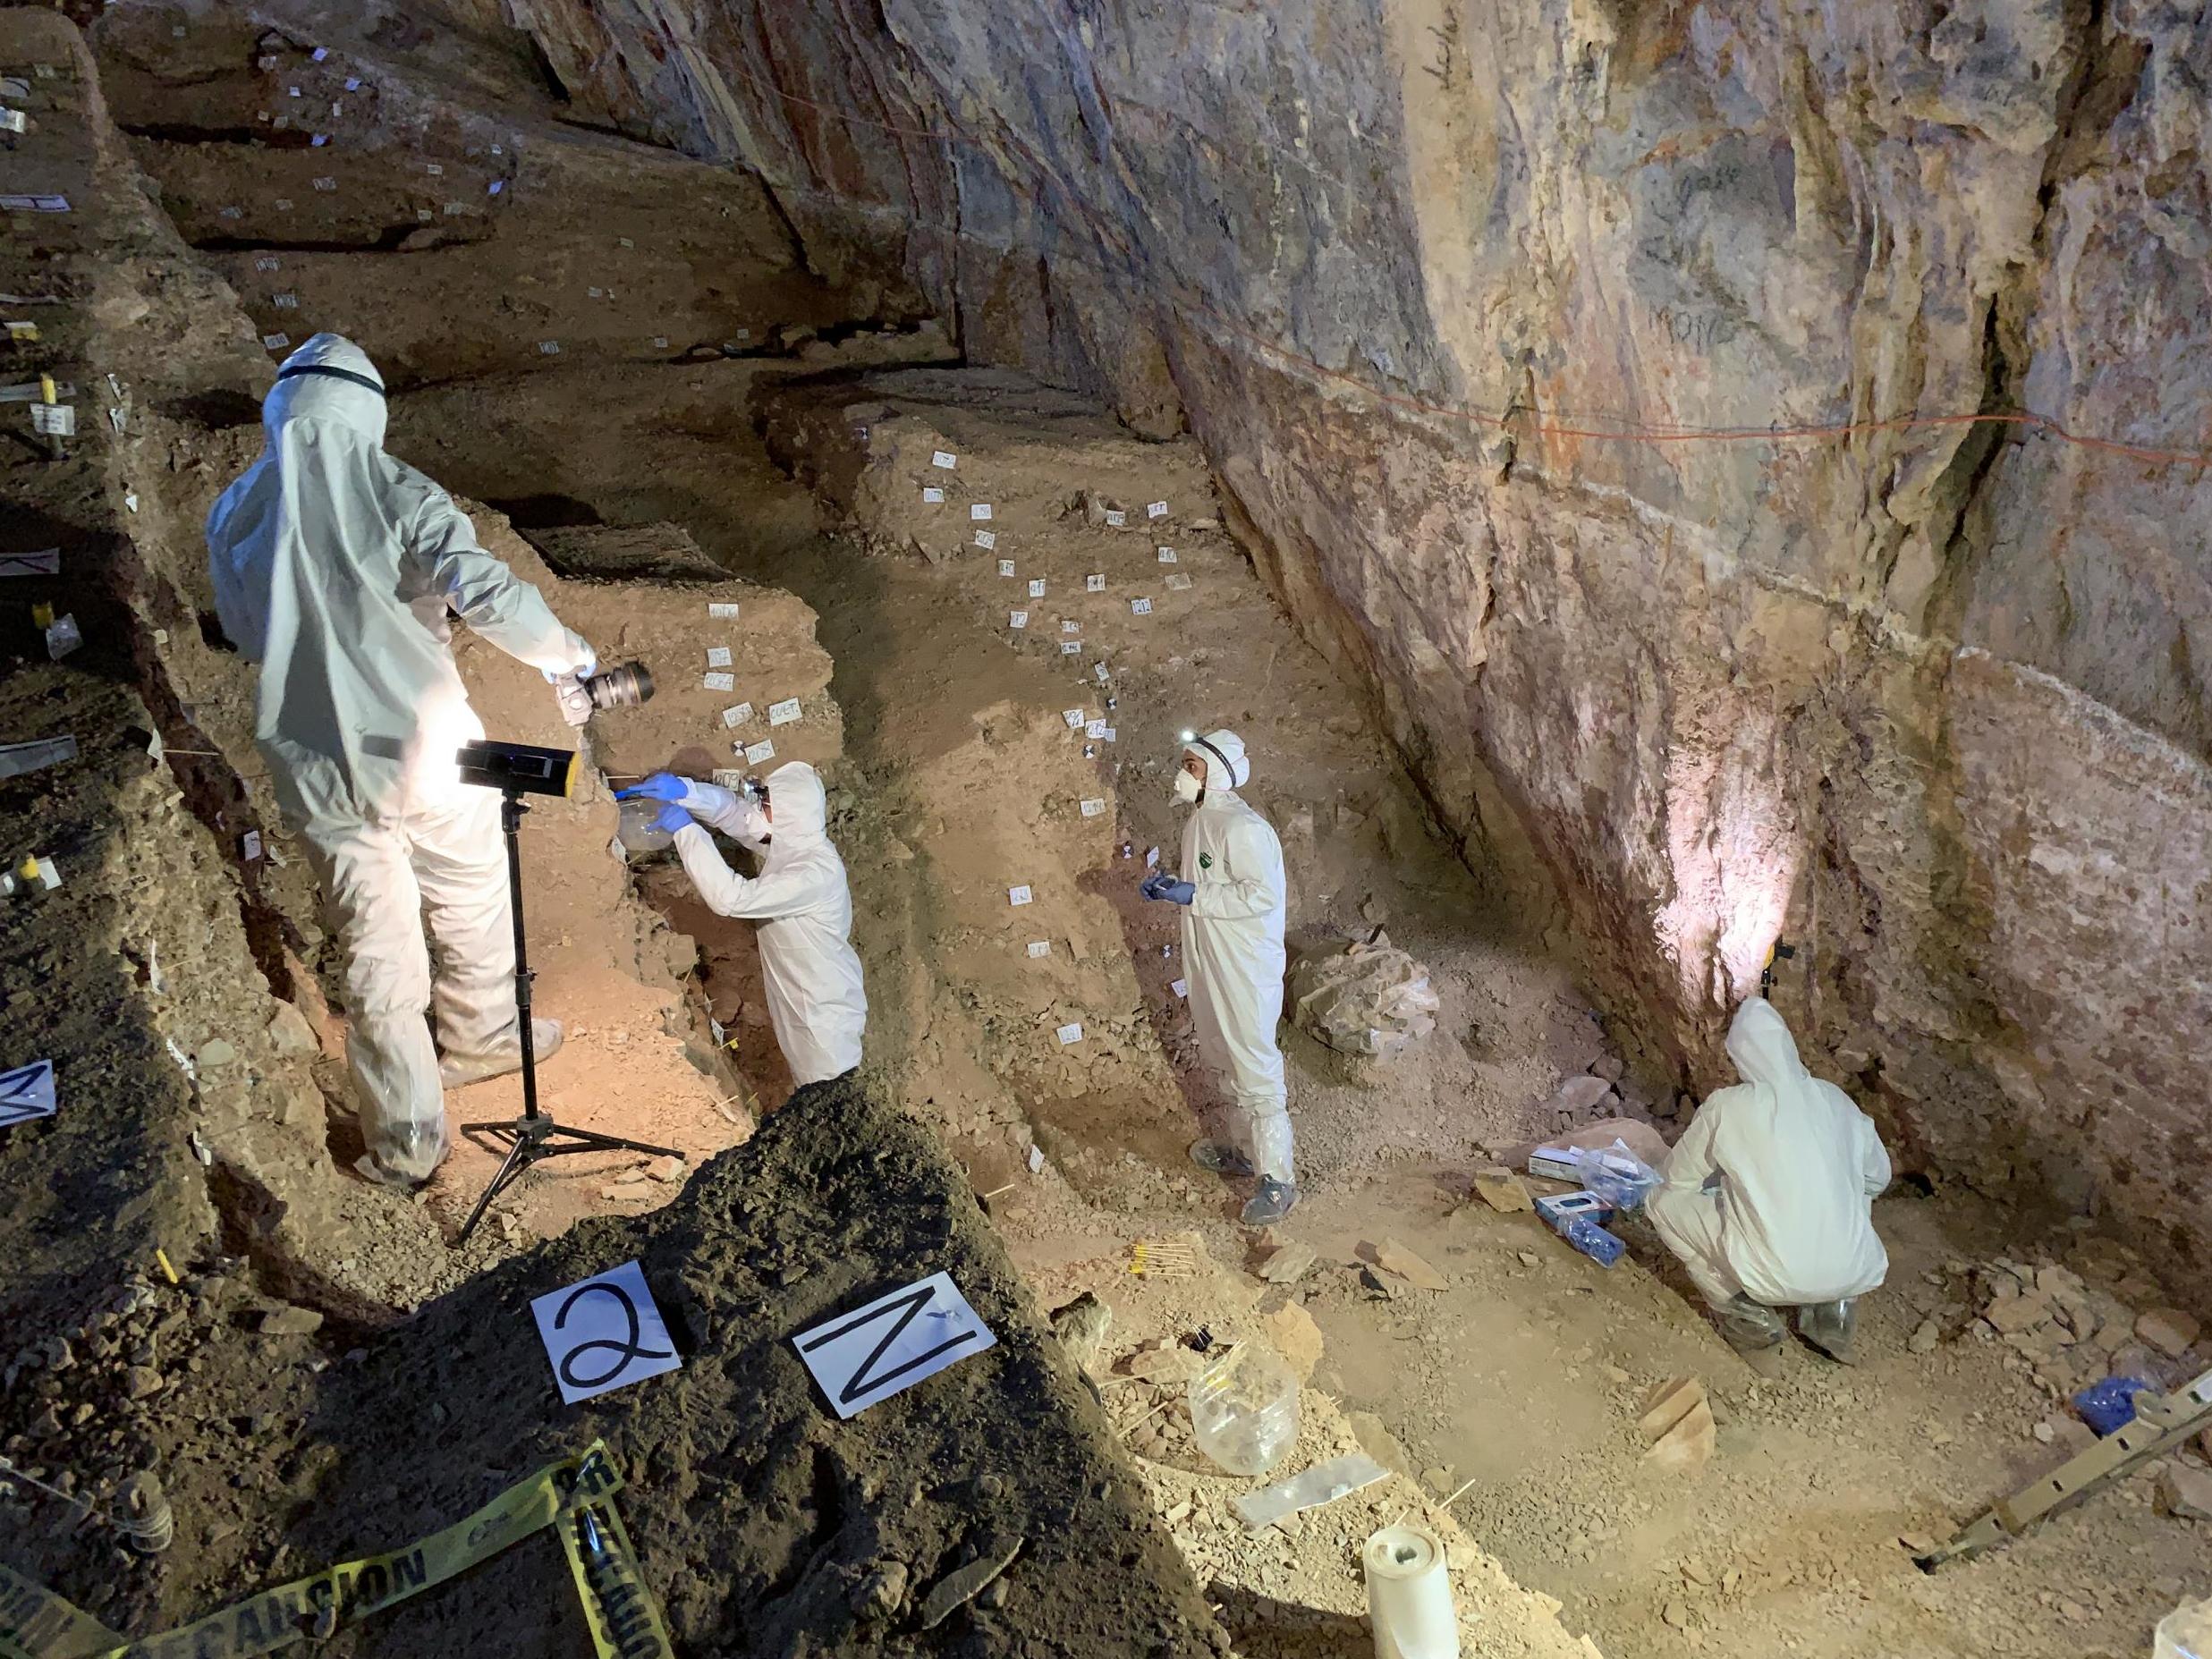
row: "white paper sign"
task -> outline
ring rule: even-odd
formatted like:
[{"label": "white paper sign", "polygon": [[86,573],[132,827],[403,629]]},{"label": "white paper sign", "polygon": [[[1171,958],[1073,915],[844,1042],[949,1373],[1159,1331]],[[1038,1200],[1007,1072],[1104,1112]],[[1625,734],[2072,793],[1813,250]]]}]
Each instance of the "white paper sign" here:
[{"label": "white paper sign", "polygon": [[1081,800],[1080,805],[1081,815],[1087,818],[1101,816],[1105,812],[1107,803],[1104,798],[1092,798]]},{"label": "white paper sign", "polygon": [[280,332],[264,335],[261,340],[265,349],[272,351],[286,350],[291,343],[288,334]]},{"label": "white paper sign", "polygon": [[1080,1022],[1072,1022],[1055,1028],[1058,1040],[1062,1045],[1071,1045],[1081,1040],[1083,1034],[1082,1028]]},{"label": "white paper sign", "polygon": [[539,343],[538,348],[539,354],[550,356],[560,354],[561,348],[557,341],[549,340]]},{"label": "white paper sign", "polygon": [[1086,724],[1084,711],[1080,707],[1064,710],[1062,716],[1064,723],[1070,730],[1079,730]]},{"label": "white paper sign", "polygon": [[1107,729],[1106,721],[1102,718],[1087,723],[1084,734],[1088,740],[1101,740],[1105,738]]},{"label": "white paper sign", "polygon": [[749,765],[756,767],[764,762],[774,758],[775,751],[772,741],[765,740],[745,748],[743,751],[744,757]]},{"label": "white paper sign", "polygon": [[1078,640],[1062,641],[1060,648],[1061,654],[1064,656],[1080,656],[1082,649],[1081,642]]},{"label": "white paper sign", "polygon": [[44,1059],[0,1073],[0,1129],[27,1121],[55,1115],[57,1108],[53,1062]]},{"label": "white paper sign", "polygon": [[1161,546],[1157,548],[1158,563],[1165,564],[1174,564],[1179,562],[1176,550],[1173,546]]},{"label": "white paper sign", "polygon": [[1178,979],[1171,982],[1171,989],[1179,999],[1188,999],[1188,983],[1186,979]]},{"label": "white paper sign", "polygon": [[1104,573],[1094,573],[1086,576],[1086,592],[1105,592],[1106,584]]},{"label": "white paper sign", "polygon": [[1148,504],[1146,511],[1148,519],[1155,520],[1166,516],[1169,511],[1168,504],[1163,500]]},{"label": "white paper sign", "polygon": [[1076,634],[1081,632],[1081,623],[1076,621],[1064,619],[1061,624],[1062,632],[1067,634]]},{"label": "white paper sign", "polygon": [[707,648],[707,663],[708,667],[727,667],[732,665],[733,659],[730,647],[719,646]]},{"label": "white paper sign", "polygon": [[1030,904],[1033,900],[1030,887],[1025,885],[1010,887],[1008,891],[1010,905],[1013,907],[1021,907]]},{"label": "white paper sign", "polygon": [[0,194],[0,211],[65,213],[71,210],[66,196],[42,194]]},{"label": "white paper sign", "polygon": [[998,574],[1003,578],[1014,577],[1016,570],[1015,562],[1010,558],[997,561]]},{"label": "white paper sign", "polygon": [[259,860],[263,856],[264,851],[262,836],[258,831],[248,831],[241,838],[242,858],[247,861]]},{"label": "white paper sign", "polygon": [[720,716],[725,729],[733,728],[745,723],[752,717],[753,712],[752,706],[747,701],[724,708]]},{"label": "white paper sign", "polygon": [[360,89],[363,83],[358,77],[348,77],[344,82],[344,89],[349,92],[357,91]]},{"label": "white paper sign", "polygon": [[[742,787],[745,774],[741,768],[714,768],[711,773],[711,781],[717,786],[725,789],[736,790]],[[710,1025],[715,1028],[717,1043],[723,1039],[719,1023],[710,1020]]]},{"label": "white paper sign", "polygon": [[1029,613],[1018,610],[1010,613],[1010,627],[1016,630],[1026,629],[1029,618]]},{"label": "white paper sign", "polygon": [[426,171],[429,176],[443,176],[444,171],[442,165],[434,162],[427,165]]},{"label": "white paper sign", "polygon": [[1192,585],[1192,579],[1187,574],[1177,571],[1170,574],[1165,578],[1165,586],[1171,590],[1180,591],[1189,589]]},{"label": "white paper sign", "polygon": [[939,487],[926,487],[922,491],[923,500],[926,504],[942,504],[945,499],[945,491]]},{"label": "white paper sign", "polygon": [[993,519],[993,510],[990,504],[979,503],[970,504],[970,513],[971,521],[987,521]]},{"label": "white paper sign", "polygon": [[956,456],[950,453],[940,451],[933,452],[931,463],[933,467],[942,470],[953,470],[956,466]]},{"label": "white paper sign", "polygon": [[1099,733],[1099,737],[1102,741],[1112,742],[1117,741],[1117,729],[1110,725],[1104,727]]},{"label": "white paper sign", "polygon": [[273,302],[275,309],[297,310],[298,307],[297,294],[287,292],[274,296]]},{"label": "white paper sign", "polygon": [[980,549],[987,551],[995,550],[996,538],[995,530],[977,530],[974,537],[974,545]]},{"label": "white paper sign", "polygon": [[1147,869],[1151,870],[1157,868],[1159,861],[1159,851],[1156,845],[1147,850],[1145,861]]},{"label": "white paper sign", "polygon": [[709,602],[707,608],[709,618],[715,620],[736,620],[740,614],[740,604],[728,602]]},{"label": "white paper sign", "polygon": [[970,1306],[947,1273],[938,1273],[792,1338],[794,1348],[839,1418],[849,1418],[964,1359],[996,1346],[996,1337]]},{"label": "white paper sign", "polygon": [[631,1261],[609,1272],[533,1299],[531,1308],[564,1403],[573,1403],[680,1367],[680,1361],[638,1262]]},{"label": "white paper sign", "polygon": [[801,717],[801,699],[793,698],[769,705],[768,713],[769,724],[773,726],[798,722]]},{"label": "white paper sign", "polygon": [[335,191],[337,188],[337,182],[335,176],[316,177],[312,182],[312,188],[317,191],[327,193]]},{"label": "white paper sign", "polygon": [[12,109],[0,108],[0,130],[19,134],[28,134],[27,118],[22,112]]},{"label": "white paper sign", "polygon": [[1030,958],[1036,959],[1048,957],[1050,953],[1050,944],[1048,940],[1037,940],[1027,943],[1027,952]]},{"label": "white paper sign", "polygon": [[1027,587],[1028,596],[1033,598],[1045,597],[1047,590],[1047,581],[1042,579],[1035,579],[1029,581]]},{"label": "white paper sign", "polygon": [[703,688],[709,690],[726,691],[734,690],[734,675],[729,673],[708,673],[703,677]]},{"label": "white paper sign", "polygon": [[318,47],[311,52],[311,60],[318,63],[325,61],[328,55],[328,47]]},{"label": "white paper sign", "polygon": [[1152,601],[1148,597],[1132,599],[1131,606],[1132,614],[1141,615],[1150,614],[1152,610]]},{"label": "white paper sign", "polygon": [[34,432],[64,437],[73,436],[76,431],[75,411],[72,405],[61,404],[32,403],[31,407],[32,425]]},{"label": "white paper sign", "polygon": [[1042,1173],[1046,1162],[1046,1157],[1040,1147],[1032,1143],[1028,1153],[1028,1167],[1032,1174]]},{"label": "white paper sign", "polygon": [[1106,525],[1114,528],[1123,528],[1126,522],[1126,513],[1120,510],[1107,510],[1104,515]]},{"label": "white paper sign", "polygon": [[258,257],[255,262],[257,271],[267,273],[276,273],[281,267],[281,262],[277,258],[271,256]]}]

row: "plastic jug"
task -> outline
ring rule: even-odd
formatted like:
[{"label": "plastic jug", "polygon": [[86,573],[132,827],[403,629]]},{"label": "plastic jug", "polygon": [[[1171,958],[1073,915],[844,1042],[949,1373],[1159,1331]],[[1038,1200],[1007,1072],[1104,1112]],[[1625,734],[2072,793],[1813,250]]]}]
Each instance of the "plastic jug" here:
[{"label": "plastic jug", "polygon": [[2155,1632],[2154,1659],[2212,1659],[2212,1598],[2183,1605],[2161,1621]]},{"label": "plastic jug", "polygon": [[1264,1344],[1247,1342],[1239,1343],[1194,1377],[1189,1386],[1188,1398],[1196,1443],[1208,1458],[1233,1475],[1259,1476],[1276,1465],[1295,1443],[1299,1426],[1298,1381],[1284,1361]]}]

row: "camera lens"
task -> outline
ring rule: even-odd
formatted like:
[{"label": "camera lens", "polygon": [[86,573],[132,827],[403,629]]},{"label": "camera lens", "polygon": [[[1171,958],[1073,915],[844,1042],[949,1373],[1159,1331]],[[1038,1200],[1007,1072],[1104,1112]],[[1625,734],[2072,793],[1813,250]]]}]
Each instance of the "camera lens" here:
[{"label": "camera lens", "polygon": [[633,661],[611,667],[583,681],[596,710],[641,705],[654,695],[655,688],[651,672],[642,664]]}]

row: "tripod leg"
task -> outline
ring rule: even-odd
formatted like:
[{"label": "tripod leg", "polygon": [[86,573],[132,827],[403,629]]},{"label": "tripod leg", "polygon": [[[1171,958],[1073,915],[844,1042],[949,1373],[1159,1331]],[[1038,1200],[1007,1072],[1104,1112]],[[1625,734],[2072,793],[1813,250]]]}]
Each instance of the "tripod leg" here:
[{"label": "tripod leg", "polygon": [[480,1196],[457,1236],[456,1245],[466,1241],[496,1197],[521,1173],[534,1155],[528,1149],[532,1144],[529,1138],[518,1134],[499,1169]]}]

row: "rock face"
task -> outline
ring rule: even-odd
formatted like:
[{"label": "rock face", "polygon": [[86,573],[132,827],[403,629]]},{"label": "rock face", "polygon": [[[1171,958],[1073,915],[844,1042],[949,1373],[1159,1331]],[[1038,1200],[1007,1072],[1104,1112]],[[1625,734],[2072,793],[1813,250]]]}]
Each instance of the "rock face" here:
[{"label": "rock face", "polygon": [[1513,860],[1541,862],[1596,981],[1698,1089],[1729,1079],[1719,1036],[1779,933],[1801,947],[1776,993],[1818,1064],[1867,1098],[1907,1151],[1981,1181],[2038,1172],[2190,1254],[2208,1240],[2196,1051],[2212,1006],[2212,779],[2202,668],[2212,627],[2203,474],[2168,455],[2203,444],[2208,225],[2196,33],[2176,8],[2039,0],[1882,0],[1843,9],[1775,0],[1330,1],[1184,8],[1012,7],[970,0],[773,8],[693,0],[678,37],[653,9],[596,0],[470,0],[481,23],[525,27],[580,107],[631,131],[760,172],[821,268],[865,268],[960,320],[970,360],[1015,364],[1112,401],[1140,431],[1194,430],[1237,526],[1300,624],[1368,684],[1445,819]]}]

